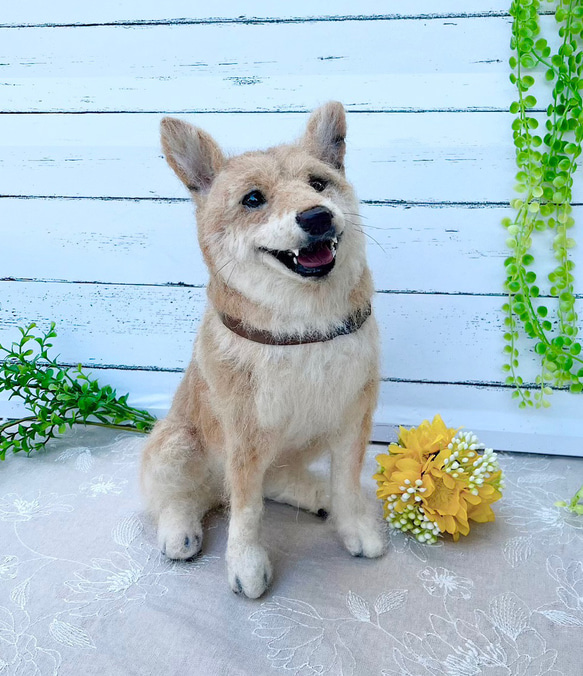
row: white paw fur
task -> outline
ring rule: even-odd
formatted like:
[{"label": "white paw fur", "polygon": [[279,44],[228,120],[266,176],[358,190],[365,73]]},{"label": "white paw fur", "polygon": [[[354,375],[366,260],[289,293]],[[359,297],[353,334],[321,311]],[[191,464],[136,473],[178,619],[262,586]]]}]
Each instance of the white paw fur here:
[{"label": "white paw fur", "polygon": [[229,585],[235,593],[242,594],[252,599],[259,598],[266,590],[272,581],[272,568],[267,553],[261,545],[253,544],[251,545],[240,545],[230,546],[227,552],[227,564]]},{"label": "white paw fur", "polygon": [[264,492],[266,498],[317,514],[328,513],[330,510],[329,483],[314,475],[309,471],[304,470],[302,473],[289,476],[282,472],[267,477]]},{"label": "white paw fur", "polygon": [[352,556],[362,556],[368,558],[375,558],[379,557],[384,553],[385,547],[385,539],[383,535],[383,524],[368,513],[346,521],[338,526],[338,531],[346,548]]},{"label": "white paw fur", "polygon": [[180,560],[190,559],[198,555],[202,548],[202,527],[200,522],[185,513],[167,508],[160,516],[158,526],[158,544],[162,553],[171,559]]}]

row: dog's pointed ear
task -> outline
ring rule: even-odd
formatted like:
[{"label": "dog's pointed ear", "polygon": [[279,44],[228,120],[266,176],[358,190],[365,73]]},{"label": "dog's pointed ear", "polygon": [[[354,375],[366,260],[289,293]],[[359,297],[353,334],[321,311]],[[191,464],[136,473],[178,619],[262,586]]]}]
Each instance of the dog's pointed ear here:
[{"label": "dog's pointed ear", "polygon": [[317,109],[310,116],[302,143],[310,153],[339,170],[344,172],[344,159],[346,148],[345,140],[346,132],[346,117],[343,105],[339,102],[331,101]]},{"label": "dog's pointed ear", "polygon": [[218,145],[211,136],[202,130],[184,121],[166,116],[161,122],[161,141],[164,154],[168,163],[180,179],[195,196],[208,192],[214,179],[224,164],[225,158]]}]

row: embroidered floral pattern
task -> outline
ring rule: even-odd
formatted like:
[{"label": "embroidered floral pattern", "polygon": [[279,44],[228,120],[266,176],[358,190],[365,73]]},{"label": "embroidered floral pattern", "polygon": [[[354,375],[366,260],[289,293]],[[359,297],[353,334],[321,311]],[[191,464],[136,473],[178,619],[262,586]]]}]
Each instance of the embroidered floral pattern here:
[{"label": "embroidered floral pattern", "polygon": [[480,674],[496,676],[520,674],[553,674],[557,676],[560,672],[553,670],[557,657],[557,651],[547,649],[546,642],[538,631],[531,626],[531,610],[513,593],[505,593],[492,599],[487,611],[476,610],[473,620],[453,620],[434,615],[429,616],[430,630],[423,636],[407,634],[403,643],[404,649],[397,648],[393,656],[398,669],[388,669],[382,673],[403,676],[463,676],[473,674]]},{"label": "embroidered floral pattern", "polygon": [[442,567],[436,568],[428,567],[418,573],[418,577],[422,580],[424,588],[433,596],[437,596],[469,599],[471,596],[471,590],[473,586],[472,580],[457,575]]},{"label": "embroidered floral pattern", "polygon": [[407,534],[395,529],[390,529],[387,534],[389,546],[389,552],[393,551],[397,554],[401,554],[406,553],[411,555],[420,561],[426,563],[433,550],[444,546],[444,541],[440,540],[432,544],[421,544],[416,539],[411,537]]},{"label": "embroidered floral pattern", "polygon": [[566,566],[558,556],[552,556],[547,561],[547,570],[549,574],[559,585],[556,589],[557,602],[539,609],[541,613],[555,624],[564,627],[583,628],[583,562],[579,560],[570,561]]},{"label": "embroidered floral pattern", "polygon": [[[204,555],[192,561],[170,561],[159,553],[153,522],[141,511],[136,478],[143,437],[76,431],[56,449],[28,459],[12,458],[3,465],[0,495],[0,676],[78,676],[81,665],[92,662],[95,673],[189,673],[202,663],[206,673],[283,674],[293,676],[575,676],[583,660],[583,565],[581,561],[581,522],[553,503],[581,484],[583,461],[500,454],[508,485],[493,524],[477,525],[463,542],[424,545],[396,530],[387,531],[388,553],[372,562],[347,556],[332,528],[309,515],[279,505],[267,504],[264,533],[276,574],[273,589],[258,603],[235,597],[226,587],[224,557],[227,523],[223,514],[210,515],[205,526]],[[364,474],[373,496],[374,456],[378,449],[370,449]]]},{"label": "embroidered floral pattern", "polygon": [[12,579],[16,577],[18,570],[18,557],[14,556],[4,556],[0,561],[0,580],[4,580],[4,581]]},{"label": "embroidered floral pattern", "polygon": [[129,604],[135,601],[143,601],[147,595],[162,596],[167,592],[167,588],[159,583],[159,576],[156,572],[159,557],[150,552],[137,551],[133,552],[112,552],[108,558],[91,560],[91,566],[75,573],[75,580],[65,581],[66,586],[74,593],[68,595],[65,600],[77,606],[71,613],[78,616],[107,615],[114,612],[123,612]]},{"label": "embroidered floral pattern", "polygon": [[74,468],[86,474],[93,467],[95,462],[90,448],[84,447],[78,447],[76,448],[68,449],[59,454],[55,460],[57,462],[67,462],[74,459]]},{"label": "embroidered floral pattern", "polygon": [[25,498],[14,493],[8,494],[0,498],[0,520],[4,521],[19,522],[29,521],[33,519],[46,516],[56,512],[69,512],[73,510],[72,505],[63,503],[61,497],[54,493],[44,496],[39,492],[36,497],[29,498]]},{"label": "embroidered floral pattern", "polygon": [[31,625],[28,613],[21,611],[13,612],[4,607],[0,607],[0,674],[10,676],[28,675],[33,676],[57,676],[61,662],[61,656],[59,652],[53,649],[39,646],[37,639],[30,631]]},{"label": "embroidered floral pattern", "polygon": [[508,501],[500,504],[500,515],[510,524],[516,527],[517,531],[532,536],[542,545],[564,545],[578,539],[583,547],[583,519],[566,509],[555,506],[555,502],[560,501],[560,496],[539,486],[522,483],[519,490],[512,491]]},{"label": "embroidered floral pattern", "polygon": [[[485,674],[493,676],[560,674],[554,667],[558,651],[547,648],[545,639],[531,624],[532,612],[520,598],[512,593],[501,594],[492,599],[486,611],[479,609],[468,619],[455,619],[431,614],[428,619],[428,630],[424,635],[405,631],[401,638],[387,628],[381,615],[406,604],[408,591],[391,590],[379,596],[372,607],[366,600],[352,592],[347,593],[346,605],[351,615],[335,618],[324,615],[313,606],[299,600],[277,597],[252,614],[249,619],[256,624],[253,634],[267,641],[268,659],[272,665],[295,673],[358,674],[356,667],[368,653],[366,673],[400,676],[463,676]],[[350,636],[358,636],[358,640],[347,641]]]},{"label": "embroidered floral pattern", "polygon": [[102,495],[113,494],[120,495],[127,482],[126,480],[115,482],[112,477],[103,475],[95,477],[89,482],[81,484],[79,488],[80,492],[94,498]]}]

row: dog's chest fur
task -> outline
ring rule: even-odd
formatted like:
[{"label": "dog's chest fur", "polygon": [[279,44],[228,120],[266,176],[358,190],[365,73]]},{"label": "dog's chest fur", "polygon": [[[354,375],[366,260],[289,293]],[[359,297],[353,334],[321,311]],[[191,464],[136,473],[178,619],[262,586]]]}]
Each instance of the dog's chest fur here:
[{"label": "dog's chest fur", "polygon": [[[250,370],[252,385],[250,394],[254,400],[257,426],[265,430],[276,430],[283,445],[288,448],[301,448],[316,439],[333,434],[346,425],[346,413],[367,383],[376,377],[378,358],[376,321],[371,316],[360,329],[352,334],[338,337],[330,341],[298,346],[265,346],[237,336],[217,322],[212,327],[222,355],[229,355],[229,361]],[[198,360],[205,360],[204,352],[198,351]],[[200,364],[204,373],[204,364]]]}]

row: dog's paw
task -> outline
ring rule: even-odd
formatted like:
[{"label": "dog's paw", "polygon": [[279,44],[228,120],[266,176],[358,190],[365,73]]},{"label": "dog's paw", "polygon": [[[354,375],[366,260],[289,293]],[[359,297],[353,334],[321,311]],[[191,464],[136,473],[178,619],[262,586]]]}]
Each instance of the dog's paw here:
[{"label": "dog's paw", "polygon": [[169,558],[175,560],[184,560],[196,557],[201,552],[203,539],[201,524],[186,518],[182,518],[177,514],[166,513],[161,516],[158,527],[158,544],[161,552]]},{"label": "dog's paw", "polygon": [[308,505],[308,511],[324,519],[327,519],[330,509],[330,500],[328,494],[328,486],[323,482],[315,481],[311,488],[306,504]]},{"label": "dog's paw", "polygon": [[349,529],[343,529],[342,538],[345,546],[351,555],[358,557],[375,558],[379,557],[385,552],[385,542],[380,525],[375,522],[371,522],[367,520],[366,522],[356,523]]},{"label": "dog's paw", "polygon": [[192,534],[194,533],[179,532],[181,533],[171,533],[166,536],[159,536],[159,546],[162,553],[170,559],[177,560],[182,560],[191,559],[197,556],[200,552],[202,548],[202,535]]},{"label": "dog's paw", "polygon": [[270,585],[272,578],[272,568],[267,554],[264,548],[259,545],[234,547],[227,554],[228,579],[230,587],[235,593],[244,595],[252,599],[259,598]]},{"label": "dog's paw", "polygon": [[289,478],[282,470],[279,473],[267,479],[265,487],[265,497],[274,501],[290,505],[295,508],[301,509],[321,517],[325,518],[330,510],[329,485],[318,477],[307,471],[299,476],[290,475]]}]

